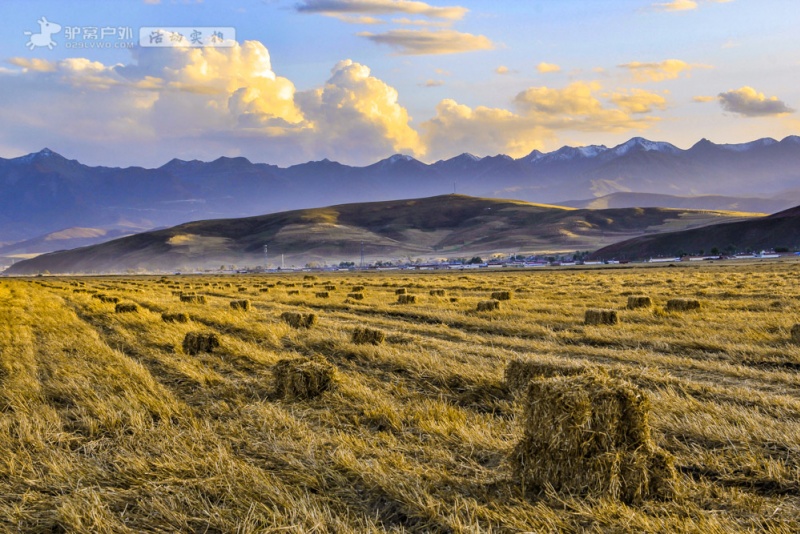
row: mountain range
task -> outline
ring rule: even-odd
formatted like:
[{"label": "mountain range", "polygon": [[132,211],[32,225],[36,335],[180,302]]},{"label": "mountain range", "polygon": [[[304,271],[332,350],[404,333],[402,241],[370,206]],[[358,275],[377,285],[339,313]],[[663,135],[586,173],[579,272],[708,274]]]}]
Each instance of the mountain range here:
[{"label": "mountain range", "polygon": [[59,252],[48,253],[11,265],[6,274],[125,272],[129,270],[161,271],[218,268],[223,265],[254,266],[270,263],[274,266],[282,265],[278,257],[285,257],[286,266],[302,266],[311,262],[359,261],[362,250],[366,259],[396,260],[423,257],[467,257],[492,253],[548,254],[589,250],[644,234],[704,226],[717,222],[752,219],[752,214],[656,208],[632,208],[593,210],[451,194],[427,198],[341,205],[284,212],[254,217],[191,222],[166,229],[145,232],[100,244]]},{"label": "mountain range", "polygon": [[96,242],[131,233],[203,219],[241,217],[335,204],[430,196],[454,192],[490,198],[515,198],[532,202],[558,204],[563,202],[576,207],[630,207],[653,206],[773,213],[800,203],[800,136],[790,136],[780,141],[768,138],[742,144],[715,144],[704,139],[685,151],[667,143],[637,137],[617,146],[564,147],[548,154],[535,151],[519,159],[501,155],[480,158],[467,153],[428,165],[406,155],[395,155],[368,166],[354,167],[327,160],[313,161],[285,168],[236,157],[222,157],[210,162],[173,160],[156,169],[91,167],[46,149],[26,156],[0,160],[0,264],[3,257],[18,257]]}]

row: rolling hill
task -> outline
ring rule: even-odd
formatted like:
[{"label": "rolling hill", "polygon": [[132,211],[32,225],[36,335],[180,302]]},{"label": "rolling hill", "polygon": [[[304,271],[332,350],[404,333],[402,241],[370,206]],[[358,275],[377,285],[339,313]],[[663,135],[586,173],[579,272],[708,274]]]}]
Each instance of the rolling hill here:
[{"label": "rolling hill", "polygon": [[[574,207],[601,208],[655,206],[694,209],[731,209],[772,213],[800,203],[800,136],[789,136],[782,140],[765,139],[737,145],[714,144],[704,139],[687,150],[637,137],[617,146],[563,147],[547,154],[537,151],[516,159],[503,155],[481,157],[465,154],[428,164],[398,153],[368,166],[354,167],[327,160],[312,161],[284,168],[239,157],[221,157],[210,162],[173,160],[156,169],[91,167],[47,149],[20,157],[0,160],[0,245],[39,240],[25,245],[27,253],[53,251],[45,236],[71,228],[89,228],[108,231],[121,227],[150,229],[173,226],[191,220],[242,217],[335,204],[433,196],[453,192],[490,198],[516,198],[533,202],[559,204],[569,199],[598,199]],[[622,193],[697,196],[677,203],[675,199],[603,197]],[[732,197],[722,202],[708,195]]]},{"label": "rolling hill", "polygon": [[350,204],[285,212],[246,218],[208,220],[188,223],[162,230],[142,233],[87,247],[46,254],[17,263],[7,270],[7,274],[119,272],[129,270],[183,270],[193,268],[218,268],[222,265],[263,265],[265,244],[273,265],[279,265],[278,255],[284,255],[285,264],[301,266],[314,261],[340,262],[359,260],[362,243],[366,258],[387,260],[411,257],[454,257],[495,252],[566,252],[588,250],[639,235],[707,225],[715,222],[747,219],[754,215],[744,213],[648,208],[585,210],[511,200],[478,198],[461,195],[445,195],[420,199]]},{"label": "rolling hill", "polygon": [[800,248],[800,206],[768,216],[744,221],[721,223],[699,228],[653,235],[642,236],[619,242],[597,250],[591,257],[598,259],[645,259],[651,257],[663,257],[676,256],[682,253],[697,254],[701,251],[707,255],[714,249],[723,252],[733,252],[758,251],[777,247]]}]

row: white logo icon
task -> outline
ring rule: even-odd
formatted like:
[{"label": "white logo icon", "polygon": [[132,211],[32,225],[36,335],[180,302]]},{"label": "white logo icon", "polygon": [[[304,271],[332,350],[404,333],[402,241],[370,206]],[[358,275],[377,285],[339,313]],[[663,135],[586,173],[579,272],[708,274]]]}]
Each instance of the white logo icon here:
[{"label": "white logo icon", "polygon": [[52,40],[51,35],[55,34],[61,31],[62,27],[58,24],[48,21],[44,16],[39,20],[37,21],[40,26],[40,33],[34,33],[27,31],[23,33],[31,37],[26,44],[32,51],[37,47],[48,47],[51,51],[57,43]]}]

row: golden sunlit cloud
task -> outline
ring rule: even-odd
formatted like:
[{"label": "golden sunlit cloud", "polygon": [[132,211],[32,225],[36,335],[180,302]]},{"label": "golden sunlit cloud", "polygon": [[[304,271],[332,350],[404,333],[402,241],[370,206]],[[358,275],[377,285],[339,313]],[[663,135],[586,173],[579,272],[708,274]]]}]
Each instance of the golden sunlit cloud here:
[{"label": "golden sunlit cloud", "polygon": [[705,103],[710,102],[716,100],[717,97],[711,96],[704,96],[700,95],[702,96],[694,96],[692,100],[697,103]]},{"label": "golden sunlit cloud", "polygon": [[665,3],[655,3],[652,7],[658,10],[667,11],[677,11],[694,10],[699,6],[695,0],[673,0]]},{"label": "golden sunlit cloud", "polygon": [[447,21],[419,19],[410,19],[405,17],[403,18],[395,18],[391,21],[396,24],[411,26],[432,27],[446,27],[451,25],[453,21]]},{"label": "golden sunlit cloud", "polygon": [[504,75],[510,73],[510,69],[508,67],[501,65],[496,68],[495,71],[496,74]]},{"label": "golden sunlit cloud", "polygon": [[689,64],[681,60],[673,59],[670,59],[659,62],[634,62],[618,65],[618,67],[628,69],[632,74],[634,79],[639,82],[655,82],[677,78],[682,73],[698,68],[709,69],[713,67],[707,65]]},{"label": "golden sunlit cloud", "polygon": [[386,15],[400,13],[423,16],[433,18],[452,20],[461,20],[469,10],[459,6],[436,7],[421,1],[401,0],[305,0],[296,5],[296,10],[303,13],[315,13],[329,16],[350,15]]},{"label": "golden sunlit cloud", "polygon": [[635,88],[629,91],[611,94],[608,98],[613,102],[621,109],[632,114],[639,114],[650,113],[656,109],[663,110],[666,108],[666,100],[662,95]]},{"label": "golden sunlit cloud", "polygon": [[428,87],[439,87],[444,85],[446,83],[442,80],[438,80],[428,79],[424,84],[420,84],[421,86]]},{"label": "golden sunlit cloud", "polygon": [[542,62],[536,66],[538,72],[542,73],[546,73],[559,72],[561,69],[560,65]]},{"label": "golden sunlit cloud", "polygon": [[26,70],[29,70],[41,72],[52,72],[56,70],[56,64],[50,61],[38,58],[30,58],[14,57],[7,60],[10,64],[21,67]]},{"label": "golden sunlit cloud", "polygon": [[767,97],[753,88],[748,86],[744,86],[739,89],[720,93],[718,97],[721,106],[726,111],[748,117],[779,116],[794,112],[795,110],[791,108],[775,96]]},{"label": "golden sunlit cloud", "polygon": [[364,15],[354,15],[338,14],[334,14],[333,17],[343,22],[352,24],[371,25],[376,25],[385,24],[385,21],[375,17]]},{"label": "golden sunlit cloud", "polygon": [[356,34],[379,44],[385,44],[398,50],[399,55],[426,55],[449,54],[494,49],[494,44],[485,36],[459,32],[452,30],[440,30],[436,31],[422,30],[408,30],[400,29],[378,34],[363,32]]}]

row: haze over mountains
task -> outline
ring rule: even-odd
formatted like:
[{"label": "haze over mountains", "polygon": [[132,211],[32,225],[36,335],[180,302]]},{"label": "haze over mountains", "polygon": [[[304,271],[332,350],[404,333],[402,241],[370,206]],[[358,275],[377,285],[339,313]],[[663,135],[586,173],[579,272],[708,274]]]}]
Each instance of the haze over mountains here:
[{"label": "haze over mountains", "polygon": [[428,198],[340,205],[321,208],[299,210],[246,218],[197,221],[162,230],[147,232],[88,247],[46,254],[15,264],[8,270],[9,274],[118,272],[129,270],[188,270],[198,268],[218,269],[222,265],[256,266],[265,264],[263,247],[267,244],[273,266],[280,266],[279,255],[286,255],[286,266],[302,266],[312,261],[334,263],[359,260],[362,242],[366,259],[394,260],[427,257],[453,258],[499,252],[523,254],[591,250],[638,235],[707,225],[715,222],[748,219],[746,214],[654,208],[633,208],[598,210],[577,209],[512,200],[488,199],[451,194]]},{"label": "haze over mountains", "polygon": [[172,160],[157,169],[90,167],[47,150],[17,158],[0,160],[0,257],[69,248],[120,235],[202,219],[238,217],[335,204],[431,196],[454,192],[484,197],[513,198],[542,203],[566,202],[576,207],[613,207],[656,206],[772,213],[800,203],[800,137],[791,136],[782,140],[764,139],[738,145],[718,145],[704,139],[685,151],[667,143],[634,138],[616,147],[565,147],[547,154],[536,151],[518,160],[502,155],[480,158],[467,154],[429,164],[399,154],[365,167],[353,167],[326,160],[309,162],[285,168],[226,156],[210,162]]}]

